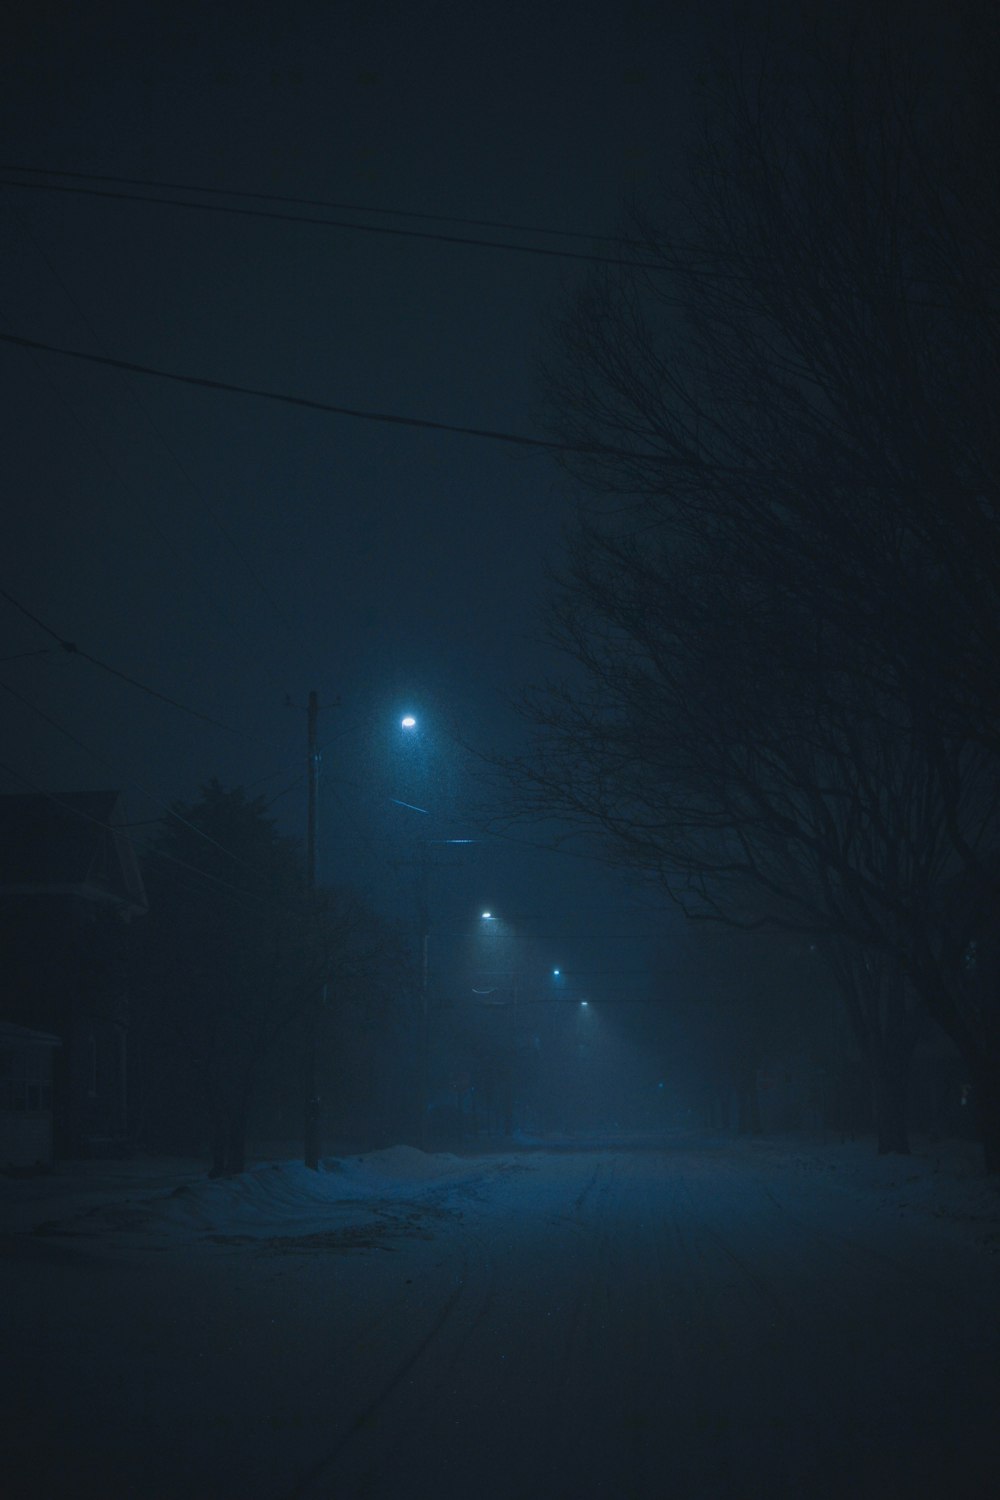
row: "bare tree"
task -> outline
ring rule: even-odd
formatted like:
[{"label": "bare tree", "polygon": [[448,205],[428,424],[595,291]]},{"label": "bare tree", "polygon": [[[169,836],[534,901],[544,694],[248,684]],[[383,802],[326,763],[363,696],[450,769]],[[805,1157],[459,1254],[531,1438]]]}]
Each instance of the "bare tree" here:
[{"label": "bare tree", "polygon": [[[969,934],[946,895],[958,880],[994,911],[1000,703],[996,682],[1000,581],[1000,495],[995,415],[1000,369],[995,286],[997,206],[976,179],[997,119],[980,57],[949,33],[946,67],[934,73],[931,37],[903,54],[874,22],[831,36],[743,56],[721,81],[682,215],[691,241],[682,248],[637,214],[632,232],[655,269],[595,277],[557,319],[546,377],[550,411],[571,471],[589,492],[554,590],[552,635],[572,665],[570,677],[528,695],[525,708],[537,733],[530,753],[510,766],[522,811],[562,815],[603,836],[608,854],[659,876],[693,915],[782,922],[854,947],[853,970],[912,990],[960,1048],[974,1080],[988,1166],[1000,1171],[1000,1032],[996,1002],[971,1001],[961,962]],[[869,1005],[878,1097],[900,1101],[907,1029]],[[950,108],[961,72],[965,107]],[[903,1143],[897,1118],[884,1137]]]}]

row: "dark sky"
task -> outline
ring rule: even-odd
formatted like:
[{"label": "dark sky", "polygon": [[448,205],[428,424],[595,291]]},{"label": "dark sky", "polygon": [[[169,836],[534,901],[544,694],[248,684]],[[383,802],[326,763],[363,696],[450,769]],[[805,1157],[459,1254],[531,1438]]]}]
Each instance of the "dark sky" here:
[{"label": "dark sky", "polygon": [[[213,728],[60,651],[38,626],[0,599],[1,790],[120,785],[138,822],[211,777],[264,790],[289,831],[302,829],[305,696],[314,687],[325,707],[320,876],[381,886],[414,843],[414,819],[388,798],[427,802],[432,837],[462,835],[474,793],[461,740],[484,750],[517,742],[508,699],[547,665],[537,635],[544,558],[556,551],[568,495],[551,458],[475,438],[374,424],[161,381],[1,345],[6,430],[0,585],[47,625],[103,661],[238,731]],[[628,192],[655,190],[693,113],[693,74],[726,6],[418,3],[61,4],[19,0],[5,14],[1,176],[7,181],[101,186],[39,170],[119,176],[583,231],[580,241],[372,213],[331,218],[589,251],[606,249]],[[535,360],[546,310],[585,270],[572,261],[6,185],[0,227],[0,332],[332,403],[478,427],[537,433]],[[642,965],[650,915],[631,914],[625,887],[586,863],[498,844],[459,851],[438,880],[441,931],[484,900],[551,937],[565,967],[610,972],[609,991]],[[421,716],[423,744],[401,748],[396,727],[403,710]],[[621,935],[598,951],[592,937],[601,930]]]}]

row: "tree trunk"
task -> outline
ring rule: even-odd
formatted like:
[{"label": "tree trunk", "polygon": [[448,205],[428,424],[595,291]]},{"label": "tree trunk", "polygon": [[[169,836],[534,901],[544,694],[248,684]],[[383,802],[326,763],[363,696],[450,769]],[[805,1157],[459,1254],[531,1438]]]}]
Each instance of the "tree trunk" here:
[{"label": "tree trunk", "polygon": [[212,1163],[209,1174],[212,1178],[236,1175],[244,1171],[246,1163],[246,1130],[247,1116],[245,1110],[238,1109],[230,1113],[219,1106],[213,1106],[210,1116],[210,1134]]},{"label": "tree trunk", "polygon": [[238,1109],[230,1119],[228,1132],[226,1170],[227,1175],[236,1175],[245,1171],[246,1161],[246,1112]]},{"label": "tree trunk", "polygon": [[993,1040],[994,1033],[983,1034],[982,1030],[971,1025],[963,1005],[967,998],[961,989],[949,995],[939,967],[927,962],[917,970],[923,1000],[929,1013],[954,1043],[962,1057],[973,1089],[972,1105],[975,1124],[982,1145],[985,1170],[992,1175],[1000,1174],[1000,1050]]},{"label": "tree trunk", "polygon": [[908,1130],[908,1092],[910,1057],[910,1048],[902,1045],[891,1046],[874,1042],[870,1051],[874,1115],[876,1128],[878,1154],[910,1154]]},{"label": "tree trunk", "polygon": [[210,1111],[210,1140],[212,1161],[209,1176],[214,1178],[226,1175],[227,1147],[227,1134],[224,1121],[220,1110],[216,1107],[212,1107]]},{"label": "tree trunk", "polygon": [[758,1135],[762,1133],[762,1128],[756,1070],[744,1072],[737,1082],[738,1128],[738,1133],[742,1135]]},{"label": "tree trunk", "polygon": [[985,1170],[992,1175],[1000,1174],[1000,1074],[996,1067],[991,1067],[986,1059],[980,1056],[970,1065],[973,1087],[973,1105],[975,1122],[983,1149]]}]

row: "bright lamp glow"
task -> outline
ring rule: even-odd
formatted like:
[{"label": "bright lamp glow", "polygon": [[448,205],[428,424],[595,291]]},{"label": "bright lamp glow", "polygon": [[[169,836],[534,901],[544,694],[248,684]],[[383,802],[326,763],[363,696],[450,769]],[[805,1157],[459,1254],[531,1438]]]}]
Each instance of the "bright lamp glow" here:
[{"label": "bright lamp glow", "polygon": [[559,977],[562,971],[558,968],[554,968],[552,972],[554,977]]},{"label": "bright lamp glow", "polygon": [[416,721],[413,716],[407,715],[401,721],[401,726],[405,729],[412,729],[416,727]]},{"label": "bright lamp glow", "polygon": [[488,911],[483,911],[481,915],[483,920],[492,920],[492,916],[491,912],[487,910]]}]

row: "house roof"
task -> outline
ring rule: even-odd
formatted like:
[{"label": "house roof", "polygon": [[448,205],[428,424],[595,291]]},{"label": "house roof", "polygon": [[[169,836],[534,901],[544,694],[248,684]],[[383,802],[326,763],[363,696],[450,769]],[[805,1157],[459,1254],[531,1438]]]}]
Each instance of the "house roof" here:
[{"label": "house roof", "polygon": [[72,893],[93,901],[109,901],[137,914],[148,909],[137,858],[122,819],[121,794],[116,791],[86,791],[55,795],[27,794],[0,796],[0,894]]},{"label": "house roof", "polygon": [[53,1034],[32,1029],[9,1022],[0,1020],[0,1045],[22,1045],[43,1046],[52,1048],[62,1046],[61,1038]]}]

